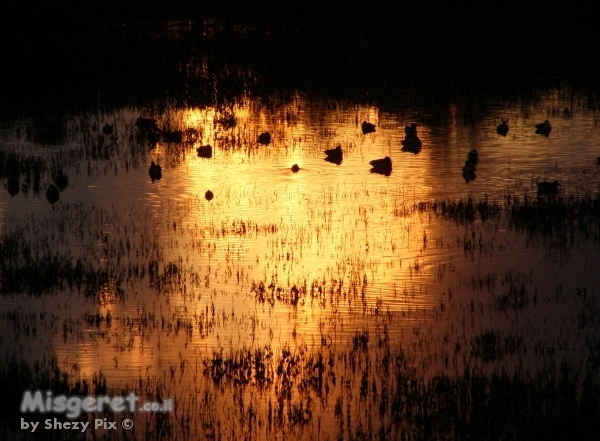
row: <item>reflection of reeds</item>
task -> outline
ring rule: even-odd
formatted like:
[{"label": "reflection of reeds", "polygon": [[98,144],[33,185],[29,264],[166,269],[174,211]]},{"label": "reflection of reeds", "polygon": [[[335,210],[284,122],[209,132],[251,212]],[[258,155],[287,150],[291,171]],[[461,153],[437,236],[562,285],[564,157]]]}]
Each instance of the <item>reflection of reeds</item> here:
[{"label": "reflection of reeds", "polygon": [[[136,421],[135,434],[144,439],[176,440],[186,434],[193,438],[236,440],[242,434],[263,439],[277,439],[310,430],[323,435],[366,437],[365,429],[370,423],[383,439],[439,439],[458,435],[485,439],[492,432],[495,439],[529,439],[540,436],[552,440],[557,433],[586,439],[600,427],[600,396],[596,371],[582,369],[565,361],[557,366],[549,365],[535,373],[485,373],[470,368],[455,377],[440,373],[427,378],[421,375],[403,349],[393,349],[385,339],[377,345],[368,344],[369,351],[309,351],[284,347],[278,352],[267,346],[228,351],[218,350],[203,356],[203,375],[193,379],[193,389],[175,396],[175,411],[148,415],[142,413],[108,414],[92,413],[91,417],[132,418]],[[6,399],[1,408],[0,433],[17,430],[20,415],[13,403],[19,403],[24,389],[52,390],[54,394],[89,396],[118,395],[134,391],[145,401],[174,397],[177,370],[184,374],[185,364],[171,366],[172,378],[165,381],[150,377],[109,388],[103,374],[81,378],[75,365],[70,371],[60,367],[56,361],[42,362],[34,368],[13,359],[0,364],[0,378]],[[473,354],[488,363],[504,356],[518,353],[523,344],[518,337],[487,331],[474,339]],[[598,366],[598,343],[591,342],[590,366]],[[226,410],[216,405],[218,397],[229,397]],[[44,415],[30,414],[29,420],[45,419]],[[72,439],[62,431],[54,439]],[[332,426],[320,425],[327,418],[332,419]]]}]

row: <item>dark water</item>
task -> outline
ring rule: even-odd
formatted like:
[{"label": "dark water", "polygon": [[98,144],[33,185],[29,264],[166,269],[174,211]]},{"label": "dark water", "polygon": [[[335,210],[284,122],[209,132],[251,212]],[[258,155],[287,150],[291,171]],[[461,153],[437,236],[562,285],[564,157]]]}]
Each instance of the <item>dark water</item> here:
[{"label": "dark water", "polygon": [[[215,19],[199,23],[139,24],[104,28],[107,38],[122,45],[101,47],[114,58],[99,65],[115,77],[98,76],[99,91],[84,81],[79,92],[45,90],[42,94],[6,92],[3,99],[14,107],[0,122],[1,175],[4,189],[0,194],[0,310],[3,383],[8,389],[1,429],[8,439],[25,439],[18,410],[23,390],[37,388],[76,395],[125,394],[133,390],[148,400],[173,398],[176,411],[157,415],[135,412],[133,430],[94,432],[110,439],[281,439],[423,439],[480,437],[490,439],[590,437],[598,431],[598,292],[600,156],[594,83],[531,71],[526,79],[504,86],[474,77],[464,80],[406,74],[395,79],[376,56],[371,69],[363,52],[354,72],[321,75],[276,64],[277,54],[257,56],[238,48],[218,52],[232,41],[283,49],[251,26],[233,27]],[[406,124],[415,121],[422,149],[402,151]],[[537,183],[558,180],[560,193],[537,198]],[[372,173],[369,161],[390,156],[392,171]],[[475,176],[464,176],[463,167],[472,148],[478,152]],[[326,162],[324,151],[340,145],[344,153],[341,164]],[[141,130],[135,123],[139,116],[154,118],[160,130]],[[66,439],[66,432],[45,431],[29,439]],[[548,119],[553,127],[548,136],[535,133],[535,125]],[[132,75],[115,73],[118,59],[133,68]],[[46,192],[50,185],[62,188],[54,205]],[[211,144],[212,157],[199,157],[196,148]],[[502,118],[510,125],[505,137],[495,131]],[[273,141],[260,146],[257,136],[269,130]],[[161,179],[148,172],[152,161],[161,165]],[[363,134],[361,122],[375,123],[375,133]],[[120,423],[125,415],[110,412],[102,416]],[[85,393],[80,378],[94,384]]]}]

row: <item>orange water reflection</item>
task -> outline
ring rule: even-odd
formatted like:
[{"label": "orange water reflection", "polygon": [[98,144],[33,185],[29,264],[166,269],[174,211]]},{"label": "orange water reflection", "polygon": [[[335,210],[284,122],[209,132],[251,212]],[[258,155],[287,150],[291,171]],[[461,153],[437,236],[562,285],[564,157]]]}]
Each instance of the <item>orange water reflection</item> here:
[{"label": "orange water reflection", "polygon": [[[458,124],[458,116],[442,127],[419,123],[423,150],[417,154],[400,151],[404,125],[413,115],[386,113],[372,107],[343,107],[341,103],[310,102],[299,96],[291,103],[270,111],[250,100],[231,109],[236,127],[224,127],[217,109],[173,110],[158,123],[179,130],[193,128],[202,135],[191,143],[146,145],[139,167],[126,167],[127,155],[98,163],[96,171],[85,174],[85,166],[72,165],[72,187],[61,196],[61,204],[83,203],[91,215],[76,218],[92,239],[69,237],[71,253],[98,253],[98,263],[114,271],[115,279],[104,285],[93,302],[73,292],[58,293],[60,310],[49,300],[33,301],[27,306],[5,299],[3,310],[51,309],[59,319],[40,345],[86,375],[102,370],[112,383],[147,376],[169,379],[176,391],[204,387],[202,360],[210,359],[214,352],[269,347],[278,355],[289,346],[310,352],[343,350],[352,345],[357,332],[386,329],[394,345],[414,349],[414,365],[429,373],[459,368],[445,365],[441,354],[458,341],[464,342],[490,328],[529,333],[533,324],[523,321],[521,314],[493,309],[494,297],[482,288],[483,280],[493,273],[498,277],[494,295],[500,295],[510,276],[540,294],[539,308],[526,311],[533,322],[561,324],[561,306],[542,303],[560,285],[571,292],[582,279],[591,287],[598,287],[591,265],[599,250],[583,248],[569,256],[546,255],[543,246],[512,232],[504,222],[477,222],[468,226],[417,208],[419,203],[442,198],[458,199],[470,196],[500,200],[505,192],[533,194],[537,180],[561,179],[567,192],[581,192],[598,185],[598,172],[593,163],[595,143],[588,134],[595,131],[590,114],[575,114],[571,120],[557,120],[550,138],[533,135],[532,123],[545,118],[544,105],[525,114],[519,108],[499,109],[498,115],[510,114],[511,129],[505,138],[495,134],[496,115],[475,125]],[[11,199],[3,194],[0,207],[20,215],[29,210],[60,225],[62,213],[44,201]],[[136,135],[132,125],[140,112],[132,108],[119,114],[116,143],[125,145]],[[477,178],[467,184],[460,173],[468,150],[478,149]],[[390,177],[370,172],[369,160],[390,156],[394,164]],[[325,161],[323,151],[341,144],[345,156],[340,166]],[[163,165],[163,179],[151,183],[147,169],[151,159]],[[213,146],[213,158],[198,158],[194,149],[207,143]],[[359,125],[364,120],[378,123],[376,133],[364,135]],[[561,332],[560,326],[543,325],[544,337],[550,340]],[[258,145],[257,136],[268,129],[274,140],[269,146]],[[143,279],[127,278],[133,264],[149,274]],[[579,145],[576,151],[563,149],[566,142]],[[208,189],[216,195],[211,202],[203,197]],[[290,171],[293,164],[301,166],[298,174]],[[130,240],[132,252],[121,251]],[[114,280],[122,279],[120,295]]]}]

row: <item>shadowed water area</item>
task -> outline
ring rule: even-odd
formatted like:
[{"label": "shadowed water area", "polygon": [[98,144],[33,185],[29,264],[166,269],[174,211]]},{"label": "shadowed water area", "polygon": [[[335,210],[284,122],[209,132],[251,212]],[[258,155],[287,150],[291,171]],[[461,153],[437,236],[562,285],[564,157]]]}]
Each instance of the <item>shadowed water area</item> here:
[{"label": "shadowed water area", "polygon": [[[21,431],[19,405],[26,388],[83,396],[139,394],[142,402],[173,399],[173,412],[93,413],[78,419],[106,418],[119,423],[118,432],[88,429],[80,439],[421,439],[592,439],[600,428],[599,364],[600,152],[596,85],[588,75],[577,48],[571,50],[573,65],[562,68],[552,56],[515,74],[500,58],[461,47],[461,33],[452,44],[432,33],[423,36],[434,55],[420,54],[419,45],[408,45],[406,57],[397,50],[417,38],[388,30],[386,49],[377,44],[383,37],[351,21],[349,14],[332,43],[315,44],[335,33],[324,30],[308,32],[293,20],[279,26],[260,20],[207,19],[103,23],[81,44],[60,36],[72,61],[85,77],[49,61],[51,84],[39,84],[24,65],[15,66],[15,89],[3,88],[0,126],[0,385],[7,391],[0,420],[2,439],[79,439],[66,431]],[[47,46],[25,33],[21,40],[15,39],[10,56],[34,64],[16,45],[40,55]],[[527,44],[513,36],[513,61],[527,59]],[[339,146],[343,153],[328,160],[324,151]],[[125,416],[135,421],[132,431],[119,427]],[[25,414],[31,421],[64,416]],[[535,128],[549,119],[551,131]],[[419,145],[409,131],[415,122]],[[391,168],[376,161],[389,156]],[[482,62],[467,76],[474,59]],[[509,131],[497,128],[505,120]]]}]

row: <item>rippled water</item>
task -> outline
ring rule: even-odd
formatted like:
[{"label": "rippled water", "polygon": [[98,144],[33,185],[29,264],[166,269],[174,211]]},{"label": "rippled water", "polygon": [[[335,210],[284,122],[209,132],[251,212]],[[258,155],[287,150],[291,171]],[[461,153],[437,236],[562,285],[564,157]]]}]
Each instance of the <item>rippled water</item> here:
[{"label": "rippled water", "polygon": [[[547,361],[533,347],[552,347],[557,359],[586,360],[585,336],[598,339],[596,328],[581,327],[581,311],[587,303],[577,288],[595,299],[598,288],[599,243],[574,234],[566,244],[515,230],[505,218],[464,222],[426,208],[427,202],[473,198],[504,203],[506,195],[535,198],[538,181],[561,181],[563,195],[598,194],[600,178],[595,158],[600,154],[595,113],[564,92],[552,91],[534,104],[492,104],[483,119],[467,124],[463,108],[449,108],[450,119],[436,124],[428,113],[395,112],[302,96],[269,109],[250,99],[230,109],[238,124],[229,129],[218,121],[225,115],[213,108],[169,108],[161,113],[130,107],[107,113],[78,113],[61,120],[64,135],[50,145],[36,142],[31,121],[23,118],[0,132],[1,151],[45,159],[47,165],[39,194],[22,188],[16,196],[0,192],[0,221],[4,237],[16,234],[33,250],[32,256],[57,255],[72,263],[79,259],[105,277],[89,295],[65,282],[47,286],[43,295],[5,291],[0,299],[3,354],[13,352],[29,362],[54,354],[66,369],[86,376],[102,370],[110,385],[148,376],[164,379],[178,398],[191,389],[210,390],[222,418],[238,403],[202,373],[216,353],[226,354],[247,348],[269,348],[278,356],[288,348],[300,354],[355,352],[362,335],[370,335],[369,350],[377,357],[375,336],[387,335],[391,347],[410,352],[410,365],[427,377],[441,372],[454,375],[465,369],[538,369]],[[299,398],[313,413],[304,434],[334,436],[337,422],[332,410],[336,397],[347,397],[344,387],[332,385],[332,398],[322,405]],[[488,361],[477,353],[478,338],[491,330],[516,337],[521,342],[511,354]],[[134,124],[139,115],[156,118],[160,127],[184,131],[184,143],[148,143]],[[51,205],[44,195],[53,170],[60,168],[70,179],[57,204]],[[417,154],[401,151],[405,123],[416,120],[423,149]],[[278,392],[272,388],[242,392],[260,414]],[[461,170],[471,148],[480,154],[475,179],[465,183]],[[369,160],[390,156],[394,164],[390,177],[370,172]],[[341,144],[345,156],[340,166],[325,161],[323,151]],[[361,384],[339,364],[333,369],[357,394]],[[535,124],[549,118],[553,128],[548,137],[535,134]],[[162,166],[162,179],[152,182],[147,170],[153,160]],[[197,146],[212,144],[212,159],[197,157]],[[505,138],[496,133],[495,126],[505,118],[511,127]],[[257,135],[268,130],[274,139],[269,146],[258,145]],[[359,124],[364,120],[377,124],[375,133],[364,135]],[[114,125],[114,134],[104,136],[100,128],[107,123]],[[347,411],[360,421],[361,406]],[[521,303],[509,295],[525,290]],[[214,192],[214,200],[205,200],[206,190]],[[197,135],[185,137],[189,128]]]}]

